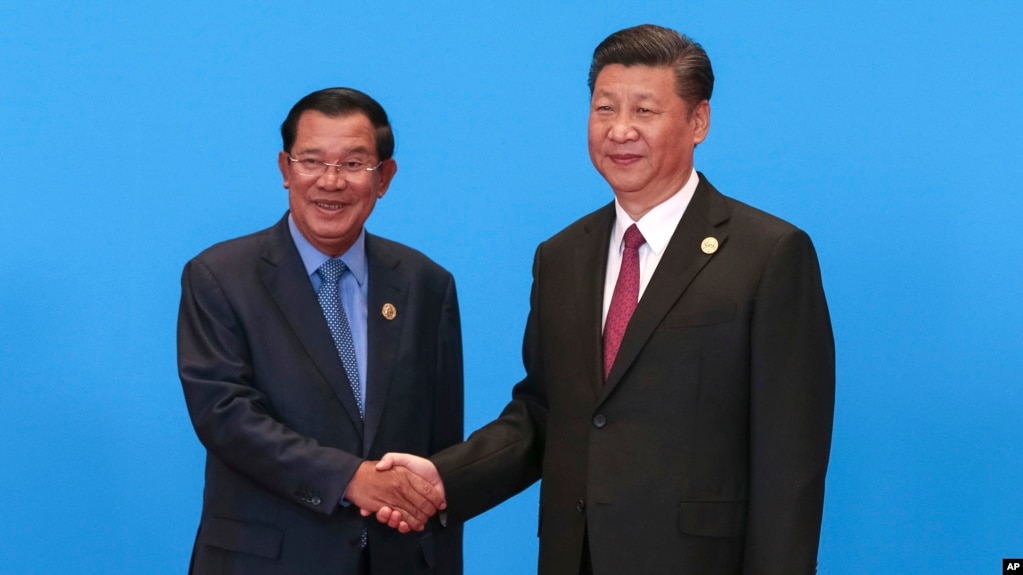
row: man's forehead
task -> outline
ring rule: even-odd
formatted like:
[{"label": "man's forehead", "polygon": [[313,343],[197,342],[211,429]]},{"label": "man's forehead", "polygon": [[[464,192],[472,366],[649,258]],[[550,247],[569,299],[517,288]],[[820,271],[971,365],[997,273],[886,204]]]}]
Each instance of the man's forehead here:
[{"label": "man's forehead", "polygon": [[368,150],[375,146],[375,129],[370,120],[364,113],[355,112],[338,115],[330,115],[314,110],[306,110],[300,117],[296,128],[295,145],[307,151],[315,151],[330,144],[344,142],[347,148],[353,151],[364,149]]},{"label": "man's forehead", "polygon": [[675,77],[673,69],[667,66],[659,66],[611,64],[602,69],[598,76],[594,85],[593,97],[602,96],[627,96],[639,99],[656,99],[666,94],[675,92]]}]

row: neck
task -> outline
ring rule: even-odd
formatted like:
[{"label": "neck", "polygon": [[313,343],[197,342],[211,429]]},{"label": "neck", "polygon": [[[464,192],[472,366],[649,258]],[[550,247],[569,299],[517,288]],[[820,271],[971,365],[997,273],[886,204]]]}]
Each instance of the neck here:
[{"label": "neck", "polygon": [[657,191],[643,190],[629,192],[618,190],[614,190],[615,197],[623,209],[634,221],[638,221],[648,212],[673,196],[684,187],[693,171],[691,164],[687,169],[681,171],[680,175]]}]

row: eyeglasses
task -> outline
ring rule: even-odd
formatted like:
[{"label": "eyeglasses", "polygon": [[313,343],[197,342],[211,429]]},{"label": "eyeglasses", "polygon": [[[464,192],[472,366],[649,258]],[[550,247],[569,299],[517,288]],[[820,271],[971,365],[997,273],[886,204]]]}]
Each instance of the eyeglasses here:
[{"label": "eyeglasses", "polygon": [[360,174],[363,172],[374,172],[382,166],[382,160],[375,165],[370,166],[368,162],[357,160],[347,160],[336,163],[330,163],[311,158],[295,159],[288,154],[289,163],[296,165],[296,171],[300,174],[313,177],[320,177],[324,175],[328,168],[334,168],[336,173],[345,172],[349,174]]}]

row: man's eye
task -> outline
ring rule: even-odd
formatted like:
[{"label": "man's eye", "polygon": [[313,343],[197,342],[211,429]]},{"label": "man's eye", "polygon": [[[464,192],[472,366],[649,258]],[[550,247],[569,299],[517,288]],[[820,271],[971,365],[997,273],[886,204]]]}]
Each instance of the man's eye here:
[{"label": "man's eye", "polygon": [[645,108],[638,108],[637,111],[637,113],[643,114],[647,114],[653,112],[649,109]]},{"label": "man's eye", "polygon": [[358,171],[362,169],[365,164],[364,162],[352,160],[353,161],[346,161],[341,164],[343,168],[349,171]]},{"label": "man's eye", "polygon": [[315,169],[321,166],[322,163],[320,161],[312,159],[303,159],[298,161],[302,167],[306,169]]}]

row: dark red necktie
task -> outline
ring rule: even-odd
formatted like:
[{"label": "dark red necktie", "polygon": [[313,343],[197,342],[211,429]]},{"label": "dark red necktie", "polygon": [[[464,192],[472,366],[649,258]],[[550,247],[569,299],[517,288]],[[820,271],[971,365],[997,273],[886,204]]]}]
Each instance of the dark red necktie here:
[{"label": "dark red necktie", "polygon": [[621,266],[610,304],[605,322],[604,335],[604,376],[606,380],[614,362],[630,319],[638,303],[640,275],[638,250],[646,241],[634,223],[624,233],[624,247]]}]

